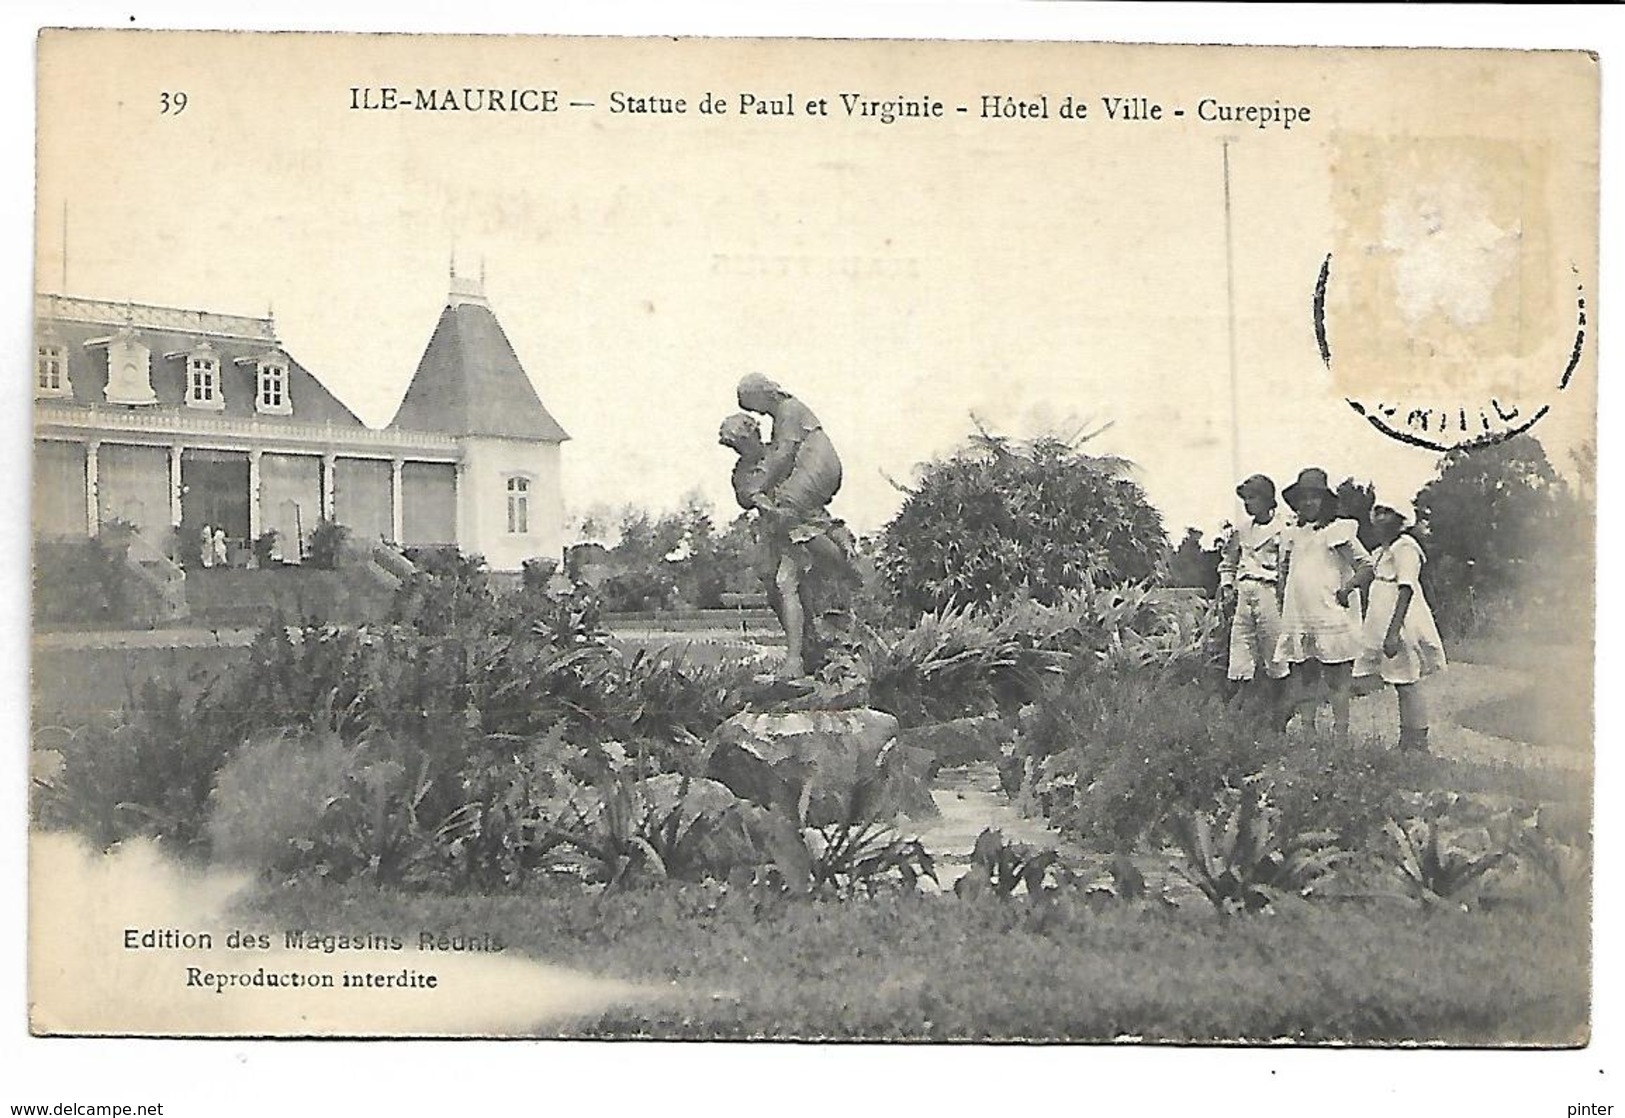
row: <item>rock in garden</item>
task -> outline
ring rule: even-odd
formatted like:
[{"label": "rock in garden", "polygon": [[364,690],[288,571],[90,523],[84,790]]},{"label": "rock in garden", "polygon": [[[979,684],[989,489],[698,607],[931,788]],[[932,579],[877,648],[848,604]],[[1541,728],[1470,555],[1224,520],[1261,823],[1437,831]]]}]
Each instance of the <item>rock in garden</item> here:
[{"label": "rock in garden", "polygon": [[792,814],[806,825],[822,825],[848,818],[891,822],[900,814],[917,820],[937,814],[927,783],[933,759],[929,751],[898,741],[897,721],[892,715],[869,709],[738,714],[723,724],[713,736],[707,774],[745,799]]},{"label": "rock in garden", "polygon": [[904,729],[898,735],[899,744],[927,750],[933,755],[938,768],[955,768],[978,762],[999,760],[1002,745],[1013,739],[1014,728],[997,714],[963,718]]}]

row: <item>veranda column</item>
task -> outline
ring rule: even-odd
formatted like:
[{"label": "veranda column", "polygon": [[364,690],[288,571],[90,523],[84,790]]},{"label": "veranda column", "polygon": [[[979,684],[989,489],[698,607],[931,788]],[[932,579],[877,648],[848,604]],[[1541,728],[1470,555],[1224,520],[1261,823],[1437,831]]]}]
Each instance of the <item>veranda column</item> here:
[{"label": "veranda column", "polygon": [[402,482],[404,461],[400,458],[394,458],[392,462],[391,485],[391,521],[392,541],[397,547],[404,546],[403,486]]},{"label": "veranda column", "polygon": [[183,448],[181,444],[174,444],[169,450],[170,523],[174,527],[180,527],[183,518],[182,501],[183,494],[182,481],[182,464]]},{"label": "veranda column", "polygon": [[322,455],[321,500],[321,517],[331,522],[336,520],[336,487],[335,480],[337,455],[332,453]]},{"label": "veranda column", "polygon": [[99,532],[100,525],[98,491],[98,464],[99,440],[90,440],[86,442],[85,475],[85,485],[87,526],[89,535],[96,536]]},{"label": "veranda column", "polygon": [[249,528],[250,542],[257,540],[262,533],[261,490],[261,466],[262,450],[254,449],[249,452]]}]

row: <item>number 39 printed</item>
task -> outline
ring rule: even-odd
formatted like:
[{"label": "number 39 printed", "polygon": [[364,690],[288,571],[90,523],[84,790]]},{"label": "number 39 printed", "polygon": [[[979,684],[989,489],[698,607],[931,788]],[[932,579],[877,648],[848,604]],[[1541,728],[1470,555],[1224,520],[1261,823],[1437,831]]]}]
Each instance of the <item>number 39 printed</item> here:
[{"label": "number 39 printed", "polygon": [[188,95],[183,91],[162,91],[160,95],[160,115],[177,115],[184,111],[188,102]]}]

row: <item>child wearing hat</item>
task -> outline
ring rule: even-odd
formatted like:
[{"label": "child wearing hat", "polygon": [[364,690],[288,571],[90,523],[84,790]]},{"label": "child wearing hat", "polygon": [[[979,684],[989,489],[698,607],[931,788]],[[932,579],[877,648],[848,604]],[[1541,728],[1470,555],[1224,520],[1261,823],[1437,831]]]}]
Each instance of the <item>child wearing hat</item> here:
[{"label": "child wearing hat", "polygon": [[1276,655],[1281,626],[1279,577],[1283,527],[1277,509],[1275,484],[1269,477],[1256,473],[1239,484],[1235,491],[1249,517],[1232,531],[1219,565],[1221,601],[1234,609],[1231,625],[1227,677],[1236,684],[1249,683],[1261,676],[1268,680],[1269,699],[1278,700],[1290,667]]},{"label": "child wearing hat", "polygon": [[1335,733],[1342,738],[1348,734],[1352,667],[1362,647],[1362,620],[1351,596],[1369,577],[1371,558],[1357,538],[1358,526],[1354,520],[1338,516],[1338,503],[1323,470],[1307,467],[1281,495],[1298,516],[1298,526],[1285,532],[1282,581],[1284,586],[1281,629],[1276,648],[1277,658],[1294,667],[1304,665],[1310,678],[1318,674],[1329,692]]},{"label": "child wearing hat", "polygon": [[1426,752],[1428,745],[1428,714],[1419,686],[1421,679],[1446,667],[1443,644],[1419,579],[1426,558],[1419,543],[1405,531],[1409,518],[1393,505],[1377,504],[1370,515],[1377,546],[1367,589],[1368,605],[1362,633],[1362,648],[1355,661],[1354,674],[1359,677],[1376,676],[1395,687],[1399,715],[1401,748]]}]

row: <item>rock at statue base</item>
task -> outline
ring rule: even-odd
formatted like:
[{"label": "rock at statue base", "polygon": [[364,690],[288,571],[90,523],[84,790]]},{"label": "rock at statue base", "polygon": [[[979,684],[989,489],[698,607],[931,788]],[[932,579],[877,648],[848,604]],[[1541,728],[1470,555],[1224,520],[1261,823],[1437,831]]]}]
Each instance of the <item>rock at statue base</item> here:
[{"label": "rock at statue base", "polygon": [[855,817],[892,823],[901,815],[916,820],[935,817],[938,811],[928,789],[932,754],[897,742],[897,720],[888,714],[870,709],[742,713],[726,721],[714,734],[706,773],[745,799],[792,814],[806,826],[822,826]]},{"label": "rock at statue base", "polygon": [[900,732],[899,740],[902,744],[927,750],[933,755],[939,768],[955,768],[979,762],[999,761],[1002,746],[1014,739],[1014,727],[999,715],[981,715],[915,727]]},{"label": "rock at statue base", "polygon": [[779,708],[789,704],[798,704],[815,696],[816,682],[809,677],[787,678],[767,673],[756,675],[743,691],[743,697],[750,706],[757,708],[769,707]]}]

